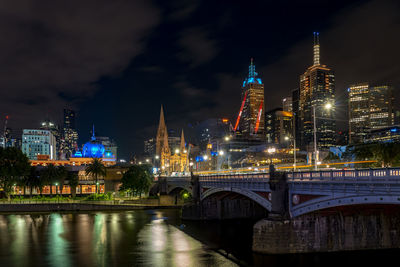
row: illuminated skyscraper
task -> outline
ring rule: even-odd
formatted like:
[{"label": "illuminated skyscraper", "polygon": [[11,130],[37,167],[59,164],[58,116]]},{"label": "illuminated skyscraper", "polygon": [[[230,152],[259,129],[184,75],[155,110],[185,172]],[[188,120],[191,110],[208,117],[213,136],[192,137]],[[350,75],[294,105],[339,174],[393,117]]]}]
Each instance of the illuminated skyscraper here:
[{"label": "illuminated skyscraper", "polygon": [[78,134],[76,128],[75,122],[76,116],[75,111],[67,109],[64,109],[64,118],[63,131],[62,138],[60,146],[62,153],[63,154],[68,158],[73,155],[74,151],[76,151],[78,147]]},{"label": "illuminated skyscraper", "polygon": [[[313,65],[308,68],[305,73],[300,76],[299,107],[299,115],[300,145],[302,149],[312,150],[314,130],[314,121],[313,110],[315,107],[316,137],[317,149],[322,148],[328,148],[335,144],[335,130],[336,126],[334,114],[335,114],[335,80],[333,71],[325,65],[320,65],[320,56],[319,33],[314,33],[314,56]],[[328,103],[331,107],[330,109],[324,108]]]},{"label": "illuminated skyscraper", "polygon": [[394,122],[393,101],[394,103],[393,91],[392,87],[386,85],[376,86],[371,86],[366,82],[351,85],[348,89],[349,95],[349,127],[350,143],[359,143],[364,142],[370,130],[393,126]]},{"label": "illuminated skyscraper", "polygon": [[238,117],[235,126],[234,130],[240,132],[243,137],[253,139],[264,139],[264,85],[262,82],[261,78],[257,78],[258,74],[255,70],[255,66],[251,58],[251,63],[249,67],[249,73],[247,78],[243,81],[242,90],[242,102]]}]

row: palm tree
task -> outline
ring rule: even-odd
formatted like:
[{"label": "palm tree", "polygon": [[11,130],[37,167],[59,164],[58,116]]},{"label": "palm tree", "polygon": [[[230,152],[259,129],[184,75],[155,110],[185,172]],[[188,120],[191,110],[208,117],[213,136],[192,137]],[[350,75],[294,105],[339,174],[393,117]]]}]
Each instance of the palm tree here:
[{"label": "palm tree", "polygon": [[26,182],[26,186],[28,186],[30,190],[30,196],[32,199],[32,194],[33,188],[38,187],[40,187],[40,183],[41,183],[38,170],[37,169],[35,166],[31,166],[29,175],[27,177]]},{"label": "palm tree", "polygon": [[85,170],[87,175],[89,175],[94,176],[95,180],[96,188],[96,193],[98,193],[98,178],[106,176],[106,168],[103,164],[101,160],[97,158],[94,158],[92,162],[89,166],[87,166]]},{"label": "palm tree", "polygon": [[67,180],[71,190],[71,194],[73,198],[76,196],[76,188],[79,184],[79,178],[77,173],[75,172],[68,172],[67,176]]},{"label": "palm tree", "polygon": [[49,185],[51,190],[51,195],[53,195],[53,188],[52,186],[54,182],[57,182],[59,175],[58,169],[52,164],[49,164],[43,171],[41,177],[43,179],[43,183],[46,185]]},{"label": "palm tree", "polygon": [[[59,185],[61,189],[60,191],[62,195],[62,191],[64,183],[64,182],[67,178],[68,174],[68,170],[63,166],[59,166],[57,169],[58,174],[57,175],[57,181],[56,181]],[[57,187],[56,190],[57,192]]]}]

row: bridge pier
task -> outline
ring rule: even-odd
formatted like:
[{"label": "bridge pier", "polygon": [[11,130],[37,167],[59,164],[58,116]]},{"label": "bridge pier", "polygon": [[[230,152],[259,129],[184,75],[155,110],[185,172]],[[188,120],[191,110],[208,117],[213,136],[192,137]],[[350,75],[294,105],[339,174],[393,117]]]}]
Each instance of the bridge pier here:
[{"label": "bridge pier", "polygon": [[351,250],[378,249],[400,248],[400,218],[399,207],[395,213],[391,212],[380,211],[372,213],[368,212],[348,213],[340,211],[329,213],[315,212],[317,213],[307,214],[287,220],[271,220],[265,219],[256,223],[253,229],[253,250],[257,252],[271,254],[301,253],[316,252],[325,252]]}]

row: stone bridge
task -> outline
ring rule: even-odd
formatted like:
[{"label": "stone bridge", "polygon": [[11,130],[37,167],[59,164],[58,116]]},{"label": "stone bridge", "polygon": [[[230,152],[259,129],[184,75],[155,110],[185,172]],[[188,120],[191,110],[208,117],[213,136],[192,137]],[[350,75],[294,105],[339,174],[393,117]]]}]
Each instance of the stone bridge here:
[{"label": "stone bridge", "polygon": [[[276,212],[281,213],[287,212],[291,218],[315,211],[342,206],[369,204],[400,204],[400,168],[387,168],[383,169],[339,170],[296,172],[274,172],[274,179],[270,179],[270,173],[224,174],[219,174],[199,176],[198,180],[200,191],[199,198],[200,202],[216,196],[239,195],[253,201],[268,211],[272,212],[272,203],[273,195],[281,194],[276,201],[280,201],[284,203],[274,203],[278,208]],[[164,192],[168,194],[177,190],[184,189],[190,192],[194,189],[191,177],[161,177],[159,181],[165,181]],[[281,190],[271,190],[272,180],[281,183],[283,187]]]},{"label": "stone bridge", "polygon": [[225,219],[246,218],[261,219],[253,227],[253,250],[262,253],[288,253],[389,248],[400,248],[400,168],[387,168],[383,169],[335,170],[233,174],[220,174],[186,177],[161,177],[159,181],[160,187],[165,194],[177,192],[184,189],[192,192],[194,204],[183,207],[182,215],[183,219]]}]

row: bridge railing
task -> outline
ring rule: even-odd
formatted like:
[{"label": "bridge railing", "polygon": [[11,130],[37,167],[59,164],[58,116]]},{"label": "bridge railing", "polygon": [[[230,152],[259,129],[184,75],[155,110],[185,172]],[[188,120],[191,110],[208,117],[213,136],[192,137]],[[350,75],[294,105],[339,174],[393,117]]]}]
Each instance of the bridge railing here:
[{"label": "bridge railing", "polygon": [[269,179],[270,177],[269,173],[246,173],[248,174],[242,173],[233,173],[231,174],[216,174],[200,175],[200,180],[207,181],[207,180],[226,179]]},{"label": "bridge railing", "polygon": [[378,181],[385,181],[396,182],[400,183],[400,168],[381,168],[377,169],[370,169],[348,170],[331,170],[327,171],[323,170],[321,171],[299,172],[291,172],[287,174],[288,181],[296,182],[303,181]]}]

